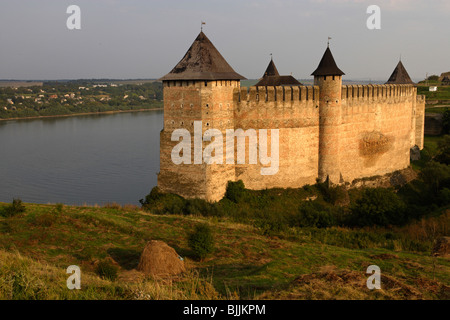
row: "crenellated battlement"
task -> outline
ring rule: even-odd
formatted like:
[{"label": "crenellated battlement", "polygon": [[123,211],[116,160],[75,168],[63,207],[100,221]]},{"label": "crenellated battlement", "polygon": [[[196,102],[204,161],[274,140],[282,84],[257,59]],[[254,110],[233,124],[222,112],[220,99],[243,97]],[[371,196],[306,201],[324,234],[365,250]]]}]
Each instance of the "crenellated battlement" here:
[{"label": "crenellated battlement", "polygon": [[[266,87],[256,86],[250,87],[242,87],[233,89],[234,102],[267,102],[276,101],[280,102],[293,101],[310,101],[319,99],[319,86],[280,86],[274,87],[270,86]],[[396,84],[398,85],[342,85],[341,94],[342,99],[360,98],[373,99],[380,99],[394,97],[411,97],[416,94],[416,88],[411,85]]]},{"label": "crenellated battlement", "polygon": [[243,102],[254,102],[258,103],[263,102],[270,102],[307,101],[317,100],[319,96],[319,86],[275,86],[277,87],[269,86],[266,87],[262,86],[253,86],[251,87],[243,87],[234,89],[234,101],[238,103]]},{"label": "crenellated battlement", "polygon": [[398,85],[342,85],[342,99],[348,99],[353,98],[362,99],[360,98],[374,99],[394,97],[400,97],[413,96],[417,90],[411,85],[396,84]]}]

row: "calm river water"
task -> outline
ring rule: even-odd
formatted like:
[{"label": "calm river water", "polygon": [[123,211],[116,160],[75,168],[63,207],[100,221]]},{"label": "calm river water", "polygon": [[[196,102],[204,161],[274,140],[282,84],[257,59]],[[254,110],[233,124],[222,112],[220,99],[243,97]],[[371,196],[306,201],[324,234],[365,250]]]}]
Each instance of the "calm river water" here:
[{"label": "calm river water", "polygon": [[159,135],[163,125],[163,111],[157,111],[81,116],[75,117],[12,121],[0,121],[0,202],[11,202],[13,198],[20,198],[23,202],[101,205],[110,202],[116,202],[122,204],[139,204],[138,200],[144,197],[156,185],[159,168]]}]

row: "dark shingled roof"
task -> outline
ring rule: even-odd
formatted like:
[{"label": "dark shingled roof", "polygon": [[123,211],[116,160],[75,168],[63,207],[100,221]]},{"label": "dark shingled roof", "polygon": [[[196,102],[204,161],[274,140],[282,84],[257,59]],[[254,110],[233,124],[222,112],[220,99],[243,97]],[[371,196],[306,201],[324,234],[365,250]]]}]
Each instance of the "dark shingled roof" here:
[{"label": "dark shingled roof", "polygon": [[246,79],[246,78],[235,72],[203,32],[201,32],[197,37],[180,62],[169,73],[158,80],[237,80]]},{"label": "dark shingled roof", "polygon": [[300,85],[302,84],[293,77],[289,75],[283,76],[280,75],[273,61],[273,59],[272,58],[264,74],[262,79],[257,83],[256,82],[255,86],[272,86],[295,85]]},{"label": "dark shingled roof", "polygon": [[345,74],[345,73],[340,70],[337,66],[330,49],[328,46],[317,68],[311,75],[316,76],[321,76],[336,75],[341,76]]},{"label": "dark shingled roof", "polygon": [[276,76],[266,76],[262,78],[259,82],[254,85],[257,86],[275,86],[294,85],[301,85],[301,83],[293,77],[289,75],[285,76],[281,76],[280,75]]},{"label": "dark shingled roof", "polygon": [[400,60],[390,77],[386,84],[414,84],[407,72],[401,61]]},{"label": "dark shingled roof", "polygon": [[274,63],[272,57],[271,60],[263,76],[263,77],[268,76],[279,76],[279,73]]}]

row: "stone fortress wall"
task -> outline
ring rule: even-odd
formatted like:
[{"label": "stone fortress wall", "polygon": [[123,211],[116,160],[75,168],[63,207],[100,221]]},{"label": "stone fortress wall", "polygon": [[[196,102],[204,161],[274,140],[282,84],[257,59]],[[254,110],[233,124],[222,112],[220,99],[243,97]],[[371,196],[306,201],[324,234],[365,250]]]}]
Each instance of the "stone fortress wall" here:
[{"label": "stone fortress wall", "polygon": [[[417,95],[417,90],[400,60],[386,85],[342,85],[342,71],[338,68],[328,45],[317,68],[313,73],[315,86],[303,86],[291,76],[281,76],[271,60],[261,81],[255,86],[248,88],[241,87],[240,82],[244,77],[234,71],[202,31],[201,31],[183,58],[168,74],[162,77],[164,94],[164,126],[160,138],[160,172],[158,176],[158,186],[164,192],[173,193],[189,198],[200,198],[212,201],[220,200],[224,196],[228,181],[242,180],[247,188],[254,189],[279,188],[298,188],[304,185],[326,180],[334,184],[352,183],[355,179],[367,178],[382,175],[406,168],[410,163],[410,148],[416,145],[423,149],[425,98]],[[214,159],[213,163],[206,163],[204,156],[208,159]],[[267,142],[260,141],[266,136]]]},{"label": "stone fortress wall", "polygon": [[[242,180],[249,189],[281,188],[297,188],[307,184],[314,184],[317,178],[323,180],[328,176],[333,183],[351,182],[355,179],[385,174],[408,167],[410,147],[417,145],[423,149],[423,122],[425,102],[423,96],[417,96],[417,89],[412,85],[343,85],[329,76],[331,82],[314,86],[240,87],[239,81],[168,81],[164,83],[164,129],[161,133],[161,171],[158,178],[158,185],[163,191],[175,193],[187,197],[198,197],[213,201],[220,200],[224,195],[227,182]],[[246,164],[226,164],[226,140],[223,141],[223,164],[172,164],[171,151],[178,142],[171,141],[172,130],[185,127],[194,137],[194,121],[202,121],[202,132],[212,128],[220,130],[225,138],[227,129],[259,130],[264,129],[279,129],[279,172],[273,175],[260,175],[261,164],[249,164],[249,139],[246,137]],[[332,90],[322,97],[320,91],[327,83]],[[202,141],[203,149],[211,142]],[[194,149],[193,143],[191,153],[193,159]],[[270,149],[270,134],[268,140]]]}]

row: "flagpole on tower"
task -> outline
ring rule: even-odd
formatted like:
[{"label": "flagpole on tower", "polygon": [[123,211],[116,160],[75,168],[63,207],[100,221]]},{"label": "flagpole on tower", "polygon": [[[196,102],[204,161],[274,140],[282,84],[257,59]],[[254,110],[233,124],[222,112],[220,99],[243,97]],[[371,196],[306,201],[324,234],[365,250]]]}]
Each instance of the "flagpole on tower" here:
[{"label": "flagpole on tower", "polygon": [[332,38],[330,37],[328,37],[327,46],[328,47],[329,47],[329,43]]},{"label": "flagpole on tower", "polygon": [[206,23],[202,21],[201,22],[201,32],[203,29],[203,25],[207,24]]}]

